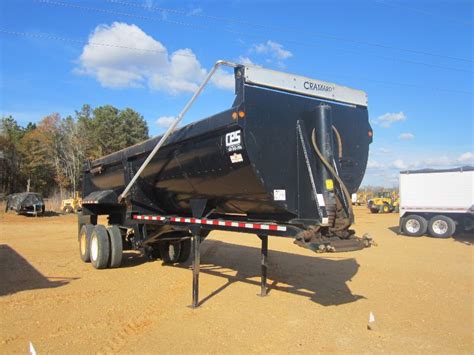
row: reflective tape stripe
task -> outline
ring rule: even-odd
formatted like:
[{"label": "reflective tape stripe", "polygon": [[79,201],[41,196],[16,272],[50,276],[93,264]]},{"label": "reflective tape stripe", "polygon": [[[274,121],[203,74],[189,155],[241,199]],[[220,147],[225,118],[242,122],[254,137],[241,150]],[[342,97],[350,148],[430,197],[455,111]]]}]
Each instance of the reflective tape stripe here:
[{"label": "reflective tape stripe", "polygon": [[325,206],[325,203],[324,198],[322,194],[317,194],[318,205],[321,207]]},{"label": "reflective tape stripe", "polygon": [[[195,218],[173,217],[169,217],[169,221],[175,223],[201,224],[210,225],[214,225],[226,227],[249,229],[269,230],[274,231],[287,231],[287,227],[282,225],[268,224],[253,223],[237,222],[225,220],[201,219]],[[132,218],[136,220],[146,220],[163,221],[167,219],[165,216],[139,215],[133,215]]]}]

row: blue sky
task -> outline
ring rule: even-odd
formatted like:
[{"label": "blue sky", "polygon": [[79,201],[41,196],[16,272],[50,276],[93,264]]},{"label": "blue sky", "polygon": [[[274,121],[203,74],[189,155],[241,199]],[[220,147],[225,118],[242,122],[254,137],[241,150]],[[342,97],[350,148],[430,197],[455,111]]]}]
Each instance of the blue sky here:
[{"label": "blue sky", "polygon": [[[71,114],[85,103],[95,106],[111,104],[119,108],[132,107],[146,117],[152,135],[159,134],[170,117],[177,114],[205,73],[217,59],[247,62],[362,89],[368,93],[370,119],[375,133],[364,184],[395,186],[399,170],[429,167],[452,167],[474,163],[473,132],[473,4],[468,0],[434,1],[367,0],[359,1],[161,1],[113,0],[81,1],[61,0],[2,0],[0,15],[1,67],[0,114],[11,114],[23,125],[30,121],[38,121],[49,113]],[[228,76],[221,72],[185,121],[189,122],[229,107],[232,99]]]}]

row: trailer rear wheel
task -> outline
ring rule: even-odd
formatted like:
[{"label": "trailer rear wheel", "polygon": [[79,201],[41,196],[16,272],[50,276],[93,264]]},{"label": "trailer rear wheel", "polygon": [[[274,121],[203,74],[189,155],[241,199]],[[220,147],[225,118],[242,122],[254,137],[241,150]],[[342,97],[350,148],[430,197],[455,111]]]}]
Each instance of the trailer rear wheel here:
[{"label": "trailer rear wheel", "polygon": [[180,254],[178,260],[179,263],[185,262],[189,259],[191,251],[191,239],[186,239],[182,241],[181,242],[181,247]]},{"label": "trailer rear wheel", "polygon": [[406,217],[403,217],[401,221],[401,227],[404,234],[408,236],[412,236],[417,237],[422,235],[426,233],[428,224],[425,218],[421,216],[417,215],[410,215]]},{"label": "trailer rear wheel", "polygon": [[159,246],[160,254],[161,258],[165,264],[173,264],[178,262],[180,254],[181,249],[181,245],[180,242],[174,241],[164,241],[159,244]]},{"label": "trailer rear wheel", "polygon": [[428,227],[429,234],[433,237],[438,238],[445,238],[449,237],[453,235],[456,229],[456,225],[454,221],[449,217],[441,215],[438,215],[431,218]]},{"label": "trailer rear wheel", "polygon": [[109,236],[110,244],[110,260],[109,267],[114,268],[120,267],[122,259],[123,251],[123,245],[121,232],[118,226],[115,225],[107,227],[107,231]]},{"label": "trailer rear wheel", "polygon": [[97,269],[103,269],[107,267],[109,262],[110,252],[110,243],[108,233],[106,228],[102,225],[96,225],[93,231],[91,236],[90,249],[90,257],[92,265]]},{"label": "trailer rear wheel", "polygon": [[90,262],[90,241],[92,233],[94,229],[94,225],[90,224],[86,224],[81,227],[81,229],[79,233],[79,248],[81,260],[85,262]]}]

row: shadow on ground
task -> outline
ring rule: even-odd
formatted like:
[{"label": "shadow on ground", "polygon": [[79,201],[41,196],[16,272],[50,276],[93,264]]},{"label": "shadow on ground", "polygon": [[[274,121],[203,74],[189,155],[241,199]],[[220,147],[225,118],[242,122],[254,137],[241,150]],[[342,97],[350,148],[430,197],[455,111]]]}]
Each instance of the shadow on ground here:
[{"label": "shadow on ground", "polygon": [[7,245],[2,244],[0,247],[0,296],[3,296],[16,293],[22,291],[36,289],[53,288],[62,286],[78,278],[52,277],[46,277],[37,270],[24,258],[13,249]]},{"label": "shadow on ground", "polygon": [[469,230],[471,231],[456,232],[453,236],[453,239],[457,242],[459,242],[470,246],[474,244],[474,229]]},{"label": "shadow on ground", "polygon": [[[328,258],[319,255],[307,256],[269,250],[268,259],[268,292],[286,292],[300,296],[307,297],[313,301],[324,306],[339,305],[354,302],[365,297],[353,294],[346,283],[358,272],[359,264],[352,258],[334,257]],[[226,243],[213,240],[207,240],[202,244],[201,267],[201,273],[221,277],[227,279],[226,283],[201,300],[201,305],[236,282],[242,282],[258,286],[255,292],[260,292],[260,249],[256,248]],[[181,267],[191,267],[189,263]]]},{"label": "shadow on ground", "polygon": [[[471,229],[470,231],[466,231],[458,232],[458,231],[451,237],[454,241],[464,243],[462,244],[468,245],[472,245],[474,242],[474,230]],[[414,237],[405,235],[400,233],[400,229],[398,225],[397,226],[389,227],[388,229],[395,234],[405,238],[435,238],[427,234],[419,237]],[[445,238],[448,239],[450,238]]]}]

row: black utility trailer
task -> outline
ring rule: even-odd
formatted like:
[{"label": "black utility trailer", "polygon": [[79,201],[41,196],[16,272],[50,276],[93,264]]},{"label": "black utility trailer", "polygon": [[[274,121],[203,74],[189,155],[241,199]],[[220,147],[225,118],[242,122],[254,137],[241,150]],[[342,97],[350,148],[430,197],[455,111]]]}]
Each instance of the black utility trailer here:
[{"label": "black utility trailer", "polygon": [[45,211],[45,204],[41,194],[33,192],[25,192],[21,193],[17,193],[9,195],[6,200],[5,208],[5,212],[12,210],[19,214],[39,216],[37,215],[43,215]]},{"label": "black utility trailer", "polygon": [[[364,92],[330,83],[256,67],[219,61],[165,134],[85,164],[83,184],[83,211],[79,215],[79,241],[81,258],[97,268],[119,267],[124,249],[139,249],[152,259],[160,258],[167,263],[185,262],[193,249],[194,260],[193,307],[198,305],[198,283],[200,244],[212,230],[226,230],[257,234],[262,241],[262,295],[266,292],[266,277],[268,236],[293,237],[298,245],[319,252],[330,252],[360,249],[370,245],[370,239],[356,237],[350,228],[353,218],[350,194],[356,192],[364,176],[372,134],[368,119],[367,98]],[[178,129],[174,129],[220,65],[234,67],[235,83],[235,99],[230,109]],[[109,226],[97,225],[98,215],[107,215]]]}]

